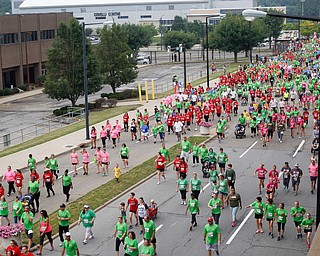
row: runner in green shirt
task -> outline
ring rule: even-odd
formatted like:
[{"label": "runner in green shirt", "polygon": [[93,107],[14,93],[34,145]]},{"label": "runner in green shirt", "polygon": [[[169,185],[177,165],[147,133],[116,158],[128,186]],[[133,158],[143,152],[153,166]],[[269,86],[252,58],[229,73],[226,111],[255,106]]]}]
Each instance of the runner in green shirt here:
[{"label": "runner in green shirt", "polygon": [[129,149],[125,143],[122,143],[122,147],[120,149],[120,158],[121,158],[123,162],[124,168],[127,168],[129,164],[128,162],[129,158]]},{"label": "runner in green shirt", "polygon": [[8,225],[10,225],[10,221],[8,217],[8,212],[9,214],[8,207],[8,202],[7,204],[4,194],[1,198],[0,203],[0,223],[1,225],[1,220],[2,218],[6,218],[6,219],[8,223]]},{"label": "runner in green shirt", "polygon": [[[28,186],[28,194],[30,194],[32,195],[32,199],[30,203],[30,204],[35,211],[36,212],[40,211],[39,210],[39,206],[40,190],[38,181],[35,180],[35,176],[33,174],[31,177],[31,181],[29,181]],[[34,204],[34,200],[36,203],[36,207],[38,208],[35,208]]]},{"label": "runner in green shirt", "polygon": [[23,214],[22,214],[20,222],[24,225],[25,233],[28,238],[28,248],[30,251],[31,246],[33,242],[33,222],[34,216],[32,212],[30,210],[29,206],[25,206]]},{"label": "runner in green shirt", "polygon": [[198,166],[199,162],[199,154],[200,150],[198,149],[200,149],[198,145],[197,146],[197,142],[196,141],[192,148],[193,160],[193,165],[191,166],[195,167],[196,163]]},{"label": "runner in green shirt", "polygon": [[57,217],[59,221],[59,230],[60,246],[61,246],[64,240],[63,235],[63,233],[65,233],[69,232],[69,221],[71,216],[68,210],[66,210],[66,206],[65,204],[61,204],[57,214]]},{"label": "runner in green shirt", "polygon": [[31,171],[36,168],[36,160],[37,159],[33,158],[32,154],[29,154],[29,157],[27,162],[27,166],[29,169]]},{"label": "runner in green shirt", "polygon": [[245,207],[247,208],[252,207],[254,210],[256,222],[257,227],[256,234],[265,232],[264,231],[262,226],[263,212],[265,207],[263,201],[262,203],[262,199],[259,195],[254,202],[247,206]]},{"label": "runner in green shirt", "polygon": [[19,199],[19,196],[16,196],[15,201],[13,201],[12,206],[12,212],[14,219],[14,223],[17,224],[20,220],[23,213],[23,208],[22,203]]},{"label": "runner in green shirt", "polygon": [[188,210],[190,210],[191,216],[191,222],[190,231],[192,231],[192,227],[198,226],[197,225],[196,214],[200,215],[200,210],[198,201],[195,197],[195,194],[193,193],[191,193],[191,197],[188,201],[187,206],[185,213],[187,215]]},{"label": "runner in green shirt", "polygon": [[199,196],[201,189],[203,193],[203,188],[201,180],[197,178],[197,173],[195,172],[194,171],[193,176],[190,180],[190,188],[192,189],[190,189],[193,194],[194,194],[196,199],[197,199],[197,201]]},{"label": "runner in green shirt", "polygon": [[307,212],[306,217],[301,223],[301,225],[304,229],[304,233],[306,234],[306,238],[308,249],[310,249],[310,238],[312,231],[312,226],[314,222],[314,220],[315,219],[311,218],[311,214]]},{"label": "runner in green shirt", "polygon": [[144,239],[146,239],[150,240],[150,241],[153,246],[154,250],[154,254],[156,254],[156,240],[155,235],[156,231],[156,227],[153,221],[149,219],[151,218],[148,215],[144,217],[143,226],[143,235]]},{"label": "runner in green shirt", "polygon": [[149,239],[144,239],[144,243],[140,248],[139,250],[142,256],[153,256],[155,255],[153,246],[151,244]]},{"label": "runner in green shirt", "polygon": [[293,220],[297,229],[297,238],[302,238],[301,225],[301,223],[303,219],[303,217],[306,212],[305,208],[301,207],[300,206],[298,201],[296,201],[295,204],[295,206],[291,208],[290,213],[290,214],[293,218]]},{"label": "runner in green shirt", "polygon": [[219,144],[223,138],[223,130],[224,126],[221,120],[220,119],[216,125],[216,129],[218,140]]},{"label": "runner in green shirt", "polygon": [[199,149],[200,158],[201,162],[201,164],[204,164],[204,160],[208,155],[208,151],[209,153],[208,149],[205,144],[202,144],[202,145]]},{"label": "runner in green shirt", "polygon": [[170,162],[170,158],[169,151],[166,147],[164,143],[162,144],[162,148],[159,149],[159,151],[166,160],[168,162]]},{"label": "runner in green shirt", "polygon": [[188,162],[189,156],[189,155],[191,152],[192,146],[190,142],[189,140],[188,142],[186,135],[183,139],[183,141],[181,143],[181,159],[183,156],[187,163]]},{"label": "runner in green shirt", "polygon": [[70,193],[69,193],[71,188],[73,188],[72,179],[70,175],[68,174],[68,170],[66,169],[63,176],[62,177],[63,194],[67,195],[66,196],[66,202],[68,202],[69,201]]},{"label": "runner in green shirt", "polygon": [[219,225],[219,220],[221,213],[221,208],[223,205],[222,201],[218,198],[218,194],[216,193],[212,193],[212,197],[208,203],[208,207],[211,209],[211,213],[214,220],[215,224]]},{"label": "runner in green shirt", "polygon": [[52,154],[50,160],[49,158],[50,165],[50,169],[52,173],[56,178],[57,180],[58,178],[57,172],[58,170],[58,163],[57,159],[56,159],[54,154]]},{"label": "runner in green shirt", "polygon": [[182,200],[181,205],[185,205],[187,204],[186,201],[186,194],[188,191],[188,181],[185,177],[184,175],[180,175],[180,178],[178,179],[176,188],[176,192],[180,191],[181,197]]},{"label": "runner in green shirt", "polygon": [[284,207],[284,203],[280,203],[278,208],[276,209],[276,213],[275,211],[278,227],[278,236],[277,240],[279,241],[284,238],[284,234],[285,226],[287,219],[287,211]]},{"label": "runner in green shirt", "polygon": [[217,157],[218,164],[220,169],[220,173],[223,173],[225,170],[225,166],[228,161],[228,156],[223,150],[223,148],[220,148]]},{"label": "runner in green shirt", "polygon": [[133,231],[130,231],[128,234],[128,235],[124,240],[126,252],[125,255],[132,256],[138,256],[139,254],[138,242],[137,242],[135,234]]},{"label": "runner in green shirt", "polygon": [[84,205],[84,209],[81,212],[79,216],[78,223],[79,226],[81,222],[82,223],[85,229],[85,238],[83,242],[83,244],[86,244],[88,239],[92,239],[94,236],[93,232],[92,231],[92,227],[94,226],[94,222],[96,217],[96,215],[94,211],[90,209],[88,205]]},{"label": "runner in green shirt", "polygon": [[218,244],[221,244],[221,234],[219,226],[217,224],[213,224],[213,218],[211,217],[209,218],[208,219],[208,224],[205,225],[204,230],[204,241],[206,245],[206,250],[207,250],[209,255],[213,254],[212,253],[212,251],[215,251],[217,255],[219,255],[218,248]]},{"label": "runner in green shirt", "polygon": [[76,241],[71,239],[71,235],[70,232],[67,232],[65,235],[65,239],[62,245],[62,256],[66,253],[67,256],[79,256],[79,250]]},{"label": "runner in green shirt", "polygon": [[118,218],[118,222],[116,223],[116,227],[114,232],[114,236],[116,239],[116,245],[115,247],[116,255],[119,256],[120,243],[124,244],[124,240],[127,234],[128,229],[127,226],[127,225],[123,220],[122,216],[119,216]]},{"label": "runner in green shirt", "polygon": [[274,237],[273,230],[274,216],[275,218],[276,207],[274,203],[273,202],[273,198],[272,200],[271,198],[267,200],[267,204],[265,204],[264,212],[264,216],[268,222],[269,224],[269,237],[270,235],[273,239]]}]

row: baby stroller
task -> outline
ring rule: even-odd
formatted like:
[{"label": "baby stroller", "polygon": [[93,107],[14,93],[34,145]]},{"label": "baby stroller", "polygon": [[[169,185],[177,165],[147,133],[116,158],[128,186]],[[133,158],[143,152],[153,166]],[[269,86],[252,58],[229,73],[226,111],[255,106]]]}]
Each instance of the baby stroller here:
[{"label": "baby stroller", "polygon": [[150,203],[149,207],[148,205],[149,209],[149,215],[150,219],[155,220],[153,219],[157,218],[158,210],[158,208],[157,204],[153,201],[155,200],[151,200]]},{"label": "baby stroller", "polygon": [[235,126],[235,130],[234,133],[236,137],[236,140],[239,136],[241,138],[246,137],[245,130],[246,132],[245,125],[238,124]]},{"label": "baby stroller", "polygon": [[243,96],[242,97],[241,102],[241,106],[247,106],[248,105],[248,101],[247,97]]},{"label": "baby stroller", "polygon": [[32,194],[27,194],[21,197],[23,198],[21,200],[23,207],[29,206],[32,213],[35,214],[35,209],[34,209],[30,206],[32,206],[31,202],[32,204]]},{"label": "baby stroller", "polygon": [[211,163],[212,162],[210,162],[208,157],[207,157],[204,159],[203,160],[202,168],[203,178],[209,178],[210,175],[209,174]]}]

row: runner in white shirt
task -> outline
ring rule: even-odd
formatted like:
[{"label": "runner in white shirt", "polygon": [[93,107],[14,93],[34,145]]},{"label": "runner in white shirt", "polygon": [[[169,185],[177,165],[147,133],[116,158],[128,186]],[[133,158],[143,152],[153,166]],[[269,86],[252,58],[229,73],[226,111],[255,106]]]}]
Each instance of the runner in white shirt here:
[{"label": "runner in white shirt", "polygon": [[147,204],[145,203],[143,197],[140,197],[139,200],[138,210],[136,211],[138,211],[138,215],[140,228],[140,236],[143,232],[143,223],[144,217],[148,215],[149,211]]},{"label": "runner in white shirt", "polygon": [[175,121],[174,126],[174,130],[176,134],[177,138],[177,141],[181,141],[181,134],[183,125],[181,121]]}]

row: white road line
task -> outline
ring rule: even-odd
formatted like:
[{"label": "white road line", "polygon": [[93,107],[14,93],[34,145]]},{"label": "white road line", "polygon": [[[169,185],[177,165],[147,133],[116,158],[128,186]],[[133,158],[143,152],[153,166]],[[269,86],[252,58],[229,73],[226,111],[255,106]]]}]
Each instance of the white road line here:
[{"label": "white road line", "polygon": [[294,158],[298,153],[301,149],[305,142],[305,140],[302,140],[299,146],[293,155],[292,158]]},{"label": "white road line", "polygon": [[252,209],[246,217],[239,226],[233,234],[226,243],[227,245],[231,244],[231,243],[240,230],[244,225],[250,217],[254,211],[254,209]]},{"label": "white road line", "polygon": [[253,143],[243,154],[239,156],[240,159],[254,147],[258,142],[259,141],[257,141]]},{"label": "white road line", "polygon": [[202,193],[203,193],[204,190],[210,186],[210,183],[208,183],[202,188],[204,189],[199,192]]},{"label": "white road line", "polygon": [[[156,232],[162,228],[163,226],[163,224],[159,225],[156,229]],[[144,242],[144,240],[143,240],[139,242],[138,247],[141,247]]]},{"label": "white road line", "polygon": [[[83,166],[81,166],[76,169],[77,171],[83,168]],[[73,168],[72,170],[67,173],[70,174],[74,173]],[[63,174],[59,176],[58,175],[58,179],[61,179],[63,175]],[[88,164],[90,165],[94,163],[94,161],[92,161]]]}]

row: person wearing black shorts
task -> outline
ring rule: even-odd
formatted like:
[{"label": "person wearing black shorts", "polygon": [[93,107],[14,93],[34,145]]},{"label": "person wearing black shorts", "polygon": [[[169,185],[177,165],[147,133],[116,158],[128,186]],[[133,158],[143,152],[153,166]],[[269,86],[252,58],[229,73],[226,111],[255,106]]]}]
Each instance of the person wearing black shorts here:
[{"label": "person wearing black shorts", "polygon": [[115,239],[116,237],[116,242],[115,246],[116,256],[119,256],[119,251],[121,243],[124,244],[124,240],[127,234],[127,227],[123,220],[122,216],[119,216],[118,218],[118,222],[117,222],[114,234]]},{"label": "person wearing black shorts", "polygon": [[254,202],[249,205],[245,207],[248,208],[252,207],[254,210],[255,215],[254,218],[256,219],[256,223],[257,227],[256,234],[265,232],[264,231],[262,225],[263,214],[264,208],[264,202],[263,204],[262,199],[259,195]]}]

